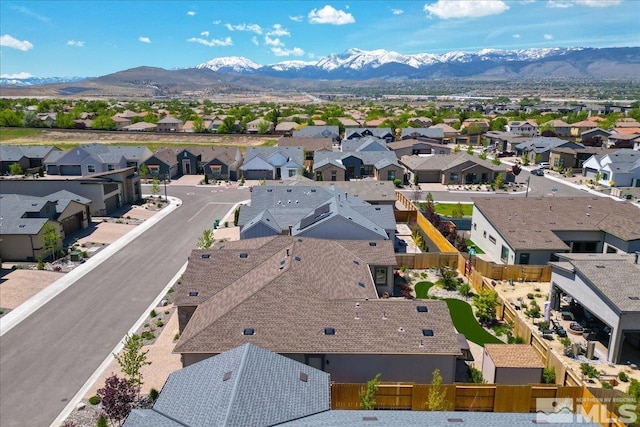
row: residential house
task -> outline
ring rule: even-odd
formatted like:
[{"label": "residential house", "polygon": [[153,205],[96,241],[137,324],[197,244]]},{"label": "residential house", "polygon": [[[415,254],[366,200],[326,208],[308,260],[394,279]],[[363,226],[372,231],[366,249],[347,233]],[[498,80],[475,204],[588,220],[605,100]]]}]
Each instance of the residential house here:
[{"label": "residential house", "polygon": [[505,130],[510,133],[517,135],[532,137],[539,136],[538,127],[537,123],[533,120],[527,120],[525,121],[509,121],[505,127]]},{"label": "residential house", "polygon": [[616,150],[603,148],[594,147],[576,148],[563,147],[559,148],[552,148],[549,157],[549,163],[551,167],[555,169],[562,168],[582,169],[584,162],[594,155],[601,155],[613,152]]},{"label": "residential house", "polygon": [[240,168],[243,178],[252,180],[265,179],[269,180],[295,176],[304,168],[304,153],[302,147],[248,147],[245,154],[244,162]]},{"label": "residential house", "polygon": [[83,129],[81,130],[87,129],[91,129],[92,127],[93,120],[89,119],[78,119],[73,121],[75,130],[76,129]]},{"label": "residential house", "polygon": [[550,126],[552,131],[556,134],[556,136],[561,138],[564,137],[571,137],[571,125],[567,123],[562,120],[557,119],[555,120],[551,120],[544,123],[544,127]]},{"label": "residential house", "polygon": [[140,184],[140,178],[133,167],[82,176],[67,176],[58,178],[50,177],[46,179],[14,179],[2,181],[2,194],[20,194],[32,196],[44,197],[61,190],[66,190],[86,199],[90,200],[90,211],[92,216],[103,216],[111,213],[124,205],[138,202],[142,196]]},{"label": "residential house", "polygon": [[466,184],[492,183],[498,174],[506,174],[506,166],[502,164],[496,165],[491,161],[486,159],[484,160],[476,156],[463,152],[446,155],[436,155],[424,157],[415,155],[402,157],[399,162],[407,169],[409,182],[416,183]]},{"label": "residential house", "polygon": [[577,122],[571,124],[571,136],[577,138],[581,137],[582,133],[586,132],[586,131],[594,129],[598,127],[598,123],[594,121],[588,120]]},{"label": "residential house", "polygon": [[167,116],[157,121],[156,126],[157,124],[157,132],[183,132],[183,124],[182,120],[175,118],[171,116]]},{"label": "residential house", "polygon": [[340,151],[345,152],[352,152],[357,151],[361,152],[386,151],[390,151],[385,140],[381,138],[371,136],[367,136],[362,138],[343,139],[340,146]]},{"label": "residential house", "polygon": [[529,162],[533,163],[548,162],[550,157],[551,149],[558,148],[567,148],[580,149],[585,147],[583,145],[558,138],[552,137],[537,137],[539,138],[530,139],[515,146],[516,155],[528,158]]},{"label": "residential house", "polygon": [[53,112],[54,113],[39,113],[36,115],[38,120],[40,121],[42,126],[51,128],[52,127],[56,124],[57,117],[57,113]]},{"label": "residential house", "polygon": [[[167,178],[172,179],[178,175],[178,166],[177,153],[178,149],[169,147],[164,147],[159,149],[150,157],[142,163],[148,168],[149,176],[161,178]],[[148,176],[140,176],[143,178],[147,178]]]},{"label": "residential house", "polygon": [[279,138],[277,146],[282,147],[302,147],[304,152],[304,166],[307,171],[313,170],[313,161],[315,153],[323,151],[331,152],[333,143],[331,138],[314,138],[292,137]]},{"label": "residential house", "polygon": [[54,146],[24,145],[10,145],[2,144],[0,147],[0,174],[3,175],[9,173],[11,165],[15,163],[19,164],[23,172],[36,169],[42,166],[45,159],[53,153],[62,151]]},{"label": "residential house", "polygon": [[621,149],[615,151],[599,155],[594,155],[584,162],[583,169],[583,176],[592,179],[599,178],[598,183],[603,185],[607,185],[613,187],[640,187],[640,152],[632,149]]},{"label": "residential house", "polygon": [[[559,254],[559,260],[552,263],[551,287],[549,297],[551,308],[557,311],[568,312],[576,319],[591,329],[597,339],[607,347],[606,360],[613,363],[624,363],[630,361],[636,364],[640,362],[640,332],[637,327],[640,323],[640,301],[638,287],[640,280],[640,266],[637,255],[601,254]],[[562,305],[567,299],[571,302],[567,307]]]},{"label": "residential house", "polygon": [[482,376],[485,381],[490,384],[519,385],[538,384],[542,382],[542,376],[545,366],[535,348],[528,344],[485,344],[483,350],[482,369]]},{"label": "residential house", "polygon": [[261,126],[268,130],[269,128],[270,123],[266,120],[263,118],[257,118],[257,119],[250,121],[246,123],[246,132],[249,134],[258,134]]},{"label": "residential house", "polygon": [[50,154],[44,161],[44,165],[49,175],[88,175],[103,172],[112,171],[129,167],[134,167],[137,171],[138,166],[153,154],[146,146],[118,146],[95,143],[81,145],[64,152]]},{"label": "residential house", "polygon": [[395,206],[395,186],[392,182],[386,181],[314,181],[297,174],[295,177],[279,181],[275,181],[270,185],[301,186],[311,186],[322,187],[326,189],[337,189],[343,192],[347,193],[367,202],[372,205],[384,205]]},{"label": "residential house", "polygon": [[581,143],[586,146],[607,147],[608,145],[610,135],[611,137],[612,132],[607,131],[600,128],[596,128],[582,132],[580,139]]},{"label": "residential house", "polygon": [[[443,143],[449,143],[454,142],[456,137],[460,135],[459,131],[451,126],[445,123],[441,123],[433,126],[428,129],[441,129],[444,135],[443,139]],[[438,138],[430,137],[436,139]]]},{"label": "residential house", "polygon": [[289,121],[285,121],[280,123],[276,125],[274,132],[275,135],[282,135],[291,136],[294,130],[295,130],[300,126],[298,123]]},{"label": "residential house", "polygon": [[332,239],[367,240],[395,240],[396,224],[392,206],[374,206],[352,195],[334,187],[300,186],[257,186],[252,189],[250,206],[245,206],[241,208],[237,224],[240,228],[240,236],[242,239],[286,234],[299,237],[310,237]]},{"label": "residential house", "polygon": [[434,369],[439,369],[444,383],[451,383],[455,377],[456,359],[461,353],[455,330],[445,301],[433,300],[379,299],[378,294],[386,291],[395,262],[392,241],[351,241],[277,236],[226,242],[205,250],[193,250],[181,283],[175,289],[175,303],[177,307],[180,337],[173,352],[180,354],[185,367],[248,342],[329,373],[333,382],[367,382],[379,372],[386,381],[430,383]]},{"label": "residential house", "polygon": [[320,152],[315,154],[314,159],[314,168],[313,173],[317,181],[342,181],[355,179],[372,178],[381,181],[394,181],[396,178],[403,179],[404,170],[398,162],[397,158],[394,152],[390,151],[353,151],[351,152]]},{"label": "residential house", "polygon": [[[0,242],[0,259],[14,261],[36,261],[41,258],[45,259],[61,248],[64,237],[76,231],[88,227],[90,221],[89,200],[76,194],[63,190],[41,197],[19,194],[4,193],[0,195]],[[54,248],[45,248],[44,236],[46,224],[51,224],[61,238],[56,244]]]},{"label": "residential house", "polygon": [[489,143],[489,145],[493,145],[496,147],[496,151],[500,152],[505,151],[516,151],[515,147],[517,145],[530,139],[530,138],[525,136],[515,135],[511,133],[503,131],[489,131],[483,136]]},{"label": "residential house", "polygon": [[145,132],[152,132],[157,131],[158,127],[158,125],[153,123],[143,122],[138,122],[133,124],[132,124],[125,126],[124,126],[122,130],[126,131]]},{"label": "residential house", "polygon": [[431,118],[425,117],[414,117],[416,118],[411,118],[407,120],[407,124],[413,127],[420,128],[427,128],[433,125],[433,122]]},{"label": "residential house", "polygon": [[339,117],[338,119],[343,126],[345,127],[345,132],[347,128],[360,128],[361,124],[357,121],[351,118],[347,117]]},{"label": "residential house", "polygon": [[238,171],[242,162],[242,156],[239,147],[199,146],[195,146],[175,150],[177,162],[177,171],[179,175],[191,175],[206,174],[210,179],[219,180],[230,180],[235,181],[238,177]]},{"label": "residential house", "polygon": [[625,148],[638,149],[634,148],[640,145],[640,132],[636,133],[612,133],[609,137],[610,146],[617,148]]},{"label": "residential house", "polygon": [[637,221],[638,215],[638,208],[629,203],[601,197],[579,197],[573,198],[557,197],[500,199],[494,198],[473,198],[474,204],[472,219],[471,240],[497,263],[527,265],[525,264],[542,265],[558,259],[558,253],[600,253],[611,252],[632,253],[640,249],[640,225]]},{"label": "residential house", "polygon": [[444,130],[440,128],[429,127],[427,128],[405,128],[401,129],[401,139],[420,139],[425,138],[431,140],[436,140],[442,143],[445,137]]},{"label": "residential house", "polygon": [[390,128],[372,127],[367,127],[363,128],[353,128],[345,129],[345,140],[365,138],[366,137],[374,137],[385,140],[387,143],[394,142],[396,138],[394,132]]},{"label": "residential house", "polygon": [[292,132],[292,136],[299,138],[330,138],[334,143],[340,141],[341,139],[338,126],[330,125],[321,125],[317,126],[304,126],[298,130]]},{"label": "residential house", "polygon": [[112,117],[111,118],[114,122],[116,126],[116,130],[122,130],[127,126],[132,124],[132,123],[131,119],[122,117],[116,115]]},{"label": "residential house", "polygon": [[439,141],[425,138],[421,139],[403,139],[386,145],[391,150],[395,152],[397,158],[401,158],[404,156],[419,155],[442,154],[451,154],[454,148],[449,145],[444,145],[439,142]]}]

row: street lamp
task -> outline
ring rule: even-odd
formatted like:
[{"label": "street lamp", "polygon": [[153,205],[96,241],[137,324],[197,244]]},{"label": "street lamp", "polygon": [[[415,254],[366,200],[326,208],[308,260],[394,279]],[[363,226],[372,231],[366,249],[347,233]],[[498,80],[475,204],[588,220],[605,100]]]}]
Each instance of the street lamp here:
[{"label": "street lamp", "polygon": [[527,185],[526,190],[525,197],[528,198],[528,194],[529,188],[530,179],[531,175],[529,175],[527,179]]},{"label": "street lamp", "polygon": [[165,174],[165,176],[163,180],[164,186],[165,198],[165,202],[168,202],[167,191],[166,183],[168,176],[168,174]]}]

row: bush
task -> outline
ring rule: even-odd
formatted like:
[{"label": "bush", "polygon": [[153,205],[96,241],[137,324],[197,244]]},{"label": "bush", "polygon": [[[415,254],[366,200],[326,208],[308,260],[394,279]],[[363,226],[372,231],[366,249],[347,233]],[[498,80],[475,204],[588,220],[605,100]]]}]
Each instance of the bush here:
[{"label": "bush", "polygon": [[398,178],[397,178],[393,180],[393,185],[394,183],[395,187],[400,188],[402,183],[402,180]]},{"label": "bush", "polygon": [[173,340],[176,341],[180,338],[180,333],[176,333],[174,336]]},{"label": "bush", "polygon": [[144,331],[141,333],[141,337],[146,340],[152,340],[155,338],[155,334],[150,330],[146,330],[148,331]]},{"label": "bush", "polygon": [[482,371],[472,366],[469,366],[469,375],[472,383],[474,383],[481,384],[486,382],[483,377],[482,372]]},{"label": "bush", "polygon": [[530,304],[529,309],[524,313],[529,317],[534,319],[542,317],[541,316],[541,310],[539,306],[534,299]]},{"label": "bush", "polygon": [[41,257],[38,257],[37,268],[37,270],[44,270],[44,263]]},{"label": "bush", "polygon": [[528,299],[533,300],[534,298],[534,294],[532,293],[528,293],[527,296]]},{"label": "bush", "polygon": [[95,395],[93,396],[91,396],[88,400],[89,404],[94,405],[94,406],[100,403],[100,399],[99,396]]},{"label": "bush", "polygon": [[102,416],[101,415],[96,424],[96,427],[108,427],[108,422],[106,417]]},{"label": "bush", "polygon": [[555,384],[556,375],[555,374],[555,368],[553,367],[547,367],[543,369],[542,383],[547,384]]},{"label": "bush", "polygon": [[610,383],[606,381],[602,381],[601,384],[601,385],[603,389],[607,389],[609,390],[613,389],[613,387]]},{"label": "bush", "polygon": [[467,283],[463,283],[458,285],[458,291],[461,295],[466,297],[472,295],[472,290],[471,286]]},{"label": "bush", "polygon": [[525,344],[525,341],[523,337],[517,336],[513,337],[515,336],[510,335],[508,338],[508,343],[511,344]]},{"label": "bush", "polygon": [[580,369],[583,375],[587,376],[589,378],[594,378],[598,376],[598,372],[596,368],[588,363],[585,362],[580,364]]},{"label": "bush", "polygon": [[628,382],[629,380],[629,378],[627,374],[623,371],[620,371],[618,375],[618,379],[622,382]]},{"label": "bush", "polygon": [[157,399],[159,395],[159,392],[155,388],[151,388],[151,389],[148,396],[150,400],[155,402]]},{"label": "bush", "polygon": [[162,327],[164,326],[164,322],[160,319],[158,319],[157,323],[156,321],[156,326],[158,327]]},{"label": "bush", "polygon": [[166,315],[170,314],[170,311],[169,310],[165,310],[164,313]]},{"label": "bush", "polygon": [[153,308],[150,313],[150,317],[153,318],[155,318],[157,315],[156,311]]},{"label": "bush", "polygon": [[162,203],[158,203],[157,206],[159,209],[163,207],[163,204]]}]

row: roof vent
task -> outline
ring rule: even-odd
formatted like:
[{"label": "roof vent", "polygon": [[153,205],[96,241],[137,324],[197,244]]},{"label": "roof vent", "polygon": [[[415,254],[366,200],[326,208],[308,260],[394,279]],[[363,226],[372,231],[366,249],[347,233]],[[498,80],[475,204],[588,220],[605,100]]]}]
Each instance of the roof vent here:
[{"label": "roof vent", "polygon": [[432,329],[423,329],[422,332],[423,336],[434,336],[434,333]]},{"label": "roof vent", "polygon": [[313,192],[316,192],[316,189],[312,189],[309,191]]},{"label": "roof vent", "polygon": [[378,418],[375,416],[363,416],[362,421],[378,421]]},{"label": "roof vent", "polygon": [[299,262],[300,260],[301,262],[301,257],[297,256],[294,258],[294,259]]},{"label": "roof vent", "polygon": [[204,259],[209,259],[211,255],[208,253],[204,253],[206,254],[201,254],[201,258]]},{"label": "roof vent", "polygon": [[463,422],[463,419],[461,418],[447,418],[447,421],[452,423],[456,422],[454,423],[459,423]]},{"label": "roof vent", "polygon": [[308,382],[308,374],[304,373],[305,372],[300,372],[300,376],[299,377],[300,381],[304,382]]},{"label": "roof vent", "polygon": [[336,332],[335,328],[329,327],[325,327],[324,330],[324,335],[335,335],[336,333]]},{"label": "roof vent", "polygon": [[199,295],[199,292],[197,291],[190,291],[189,294],[190,297],[195,297]]},{"label": "roof vent", "polygon": [[362,287],[363,288],[367,285],[363,282],[358,282],[358,286]]},{"label": "roof vent", "polygon": [[419,312],[424,312],[424,313],[428,312],[428,310],[427,306],[426,306],[421,305],[416,307],[418,313]]},{"label": "roof vent", "polygon": [[632,300],[636,301],[640,300],[640,297],[636,296],[629,296],[629,299]]},{"label": "roof vent", "polygon": [[377,243],[375,242],[369,242],[369,246],[373,247],[377,246]]},{"label": "roof vent", "polygon": [[356,265],[360,265],[359,261],[357,260],[353,260],[353,263]]},{"label": "roof vent", "polygon": [[255,333],[255,329],[253,328],[244,328],[243,333],[243,335],[254,335]]},{"label": "roof vent", "polygon": [[245,252],[239,254],[240,258],[246,258],[248,257],[248,253],[243,253]]},{"label": "roof vent", "polygon": [[375,209],[376,211],[380,211],[382,209],[380,207],[376,207]]},{"label": "roof vent", "polygon": [[280,266],[282,266],[287,262],[285,260],[281,260],[280,262]]},{"label": "roof vent", "polygon": [[290,193],[292,192],[292,189],[286,189],[287,192]]},{"label": "roof vent", "polygon": [[425,341],[421,340],[420,339],[419,348],[424,348],[424,342]]},{"label": "roof vent", "polygon": [[382,319],[383,320],[387,320],[387,317],[386,312],[387,311],[383,312]]},{"label": "roof vent", "polygon": [[360,307],[360,303],[358,302],[356,302],[355,305],[356,308]]},{"label": "roof vent", "polygon": [[226,372],[223,376],[223,381],[228,381],[230,378],[231,380],[232,372],[230,371],[228,372]]},{"label": "roof vent", "polygon": [[596,265],[596,268],[600,269],[604,269],[606,267],[603,265]]},{"label": "roof vent", "polygon": [[406,331],[405,330],[403,327],[399,327],[398,330],[398,332],[402,333]]}]

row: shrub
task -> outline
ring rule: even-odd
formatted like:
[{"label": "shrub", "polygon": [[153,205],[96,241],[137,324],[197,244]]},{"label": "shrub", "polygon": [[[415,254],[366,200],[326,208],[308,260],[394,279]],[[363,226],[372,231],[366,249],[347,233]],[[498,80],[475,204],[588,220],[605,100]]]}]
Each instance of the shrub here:
[{"label": "shrub", "polygon": [[537,304],[535,300],[531,301],[529,309],[525,311],[525,315],[529,316],[529,317],[534,319],[542,317],[541,316],[541,310],[538,304]]},{"label": "shrub", "polygon": [[96,427],[108,427],[108,422],[106,417],[102,416],[101,415],[96,424]]},{"label": "shrub", "polygon": [[152,340],[155,338],[155,334],[150,330],[146,330],[148,331],[144,331],[141,333],[141,337],[146,340]]},{"label": "shrub", "polygon": [[155,402],[157,399],[159,395],[159,392],[155,388],[151,388],[148,395],[150,400]]},{"label": "shrub", "polygon": [[627,382],[629,381],[629,377],[628,376],[624,371],[620,371],[618,375],[618,379],[622,382]]},{"label": "shrub", "polygon": [[555,384],[556,375],[555,374],[555,368],[553,367],[547,367],[543,369],[542,383],[547,384]]},{"label": "shrub", "polygon": [[511,344],[525,344],[525,342],[524,338],[519,336],[515,336],[515,337],[510,335],[508,338],[508,343]]},{"label": "shrub", "polygon": [[467,283],[462,283],[458,285],[458,290],[461,295],[466,297],[471,295],[472,294],[472,290],[471,286]]},{"label": "shrub", "polygon": [[394,183],[395,187],[400,188],[402,183],[402,180],[398,178],[395,178],[393,181],[393,185]]},{"label": "shrub", "polygon": [[367,382],[366,387],[364,387],[359,391],[359,395],[360,405],[363,410],[371,410],[375,408],[376,402],[374,396],[377,392],[380,381],[381,374],[379,372],[375,377]]},{"label": "shrub", "polygon": [[169,310],[165,310],[164,313],[166,315],[170,314],[170,311]]},{"label": "shrub", "polygon": [[482,371],[472,366],[469,366],[469,376],[472,383],[474,383],[481,384],[486,382],[483,377],[482,372]]},{"label": "shrub", "polygon": [[528,299],[533,300],[534,298],[534,294],[532,293],[528,293],[527,296]]},{"label": "shrub", "polygon": [[610,383],[606,381],[602,381],[601,384],[602,388],[605,389],[609,389],[609,390],[613,389],[613,387]]},{"label": "shrub", "polygon": [[94,405],[94,406],[100,403],[100,398],[96,395],[92,396],[88,399],[89,404]]},{"label": "shrub", "polygon": [[37,268],[37,270],[44,270],[44,263],[41,257],[38,257]]},{"label": "shrub", "polygon": [[588,363],[585,362],[580,364],[580,369],[583,375],[587,376],[589,378],[594,378],[598,376],[598,372],[596,368]]},{"label": "shrub", "polygon": [[153,318],[155,318],[157,315],[156,311],[153,308],[150,313],[150,317]]},{"label": "shrub", "polygon": [[158,327],[162,327],[164,326],[164,322],[160,319],[158,319],[157,323],[156,321],[156,326]]},{"label": "shrub", "polygon": [[158,203],[157,206],[159,209],[163,207],[163,204],[162,203]]},{"label": "shrub", "polygon": [[409,299],[414,299],[411,287],[407,285],[402,285],[401,289],[401,293],[404,298]]},{"label": "shrub", "polygon": [[562,347],[566,348],[570,347],[572,343],[569,337],[564,337],[559,339],[560,343],[564,346]]},{"label": "shrub", "polygon": [[180,333],[176,333],[174,336],[173,340],[176,341],[180,338]]}]

